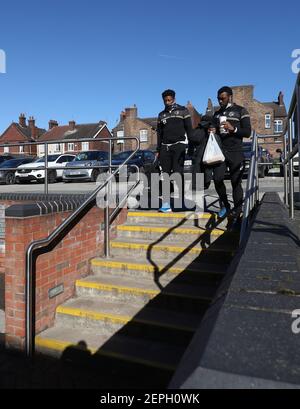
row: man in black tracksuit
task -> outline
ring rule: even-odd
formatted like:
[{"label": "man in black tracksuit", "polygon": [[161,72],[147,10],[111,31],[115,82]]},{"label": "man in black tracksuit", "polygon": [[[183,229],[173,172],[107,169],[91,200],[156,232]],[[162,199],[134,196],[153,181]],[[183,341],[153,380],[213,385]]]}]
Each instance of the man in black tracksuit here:
[{"label": "man in black tracksuit", "polygon": [[[183,180],[183,175],[185,155],[185,151],[188,145],[192,130],[191,116],[186,107],[179,105],[175,102],[175,92],[172,90],[167,90],[162,93],[162,97],[165,105],[165,109],[159,113],[158,117],[157,132],[157,151],[159,156],[159,160],[163,173],[170,175],[173,173],[179,173]],[[163,197],[163,204],[159,211],[166,212],[170,212],[171,208],[169,198]],[[182,185],[178,187],[183,191],[184,186]]]},{"label": "man in black tracksuit", "polygon": [[243,199],[242,180],[244,169],[244,157],[242,147],[242,142],[244,137],[250,137],[251,133],[251,126],[249,112],[243,107],[232,103],[232,89],[228,87],[222,87],[218,92],[218,100],[221,108],[214,114],[214,120],[218,125],[217,132],[221,139],[223,152],[226,160],[214,169],[214,179],[215,187],[221,202],[221,209],[219,213],[219,217],[224,217],[230,212],[230,205],[227,196],[224,181],[226,167],[229,168],[232,190],[234,204],[234,208],[231,213],[235,222],[238,221],[242,208]]}]

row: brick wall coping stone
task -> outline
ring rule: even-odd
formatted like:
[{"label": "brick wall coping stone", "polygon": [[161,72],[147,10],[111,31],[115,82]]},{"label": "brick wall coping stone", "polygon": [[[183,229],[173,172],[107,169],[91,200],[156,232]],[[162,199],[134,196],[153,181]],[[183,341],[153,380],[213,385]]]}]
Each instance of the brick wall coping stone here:
[{"label": "brick wall coping stone", "polygon": [[0,196],[0,201],[14,201],[33,202],[31,203],[27,203],[13,204],[5,209],[5,217],[29,217],[47,214],[74,210],[80,206],[88,196],[87,194],[54,194],[24,193],[2,193]]}]

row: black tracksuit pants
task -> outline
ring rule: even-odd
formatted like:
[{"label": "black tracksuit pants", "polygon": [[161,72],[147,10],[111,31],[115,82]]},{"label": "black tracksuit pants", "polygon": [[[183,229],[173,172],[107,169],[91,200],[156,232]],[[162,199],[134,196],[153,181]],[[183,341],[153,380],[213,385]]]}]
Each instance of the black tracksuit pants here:
[{"label": "black tracksuit pants", "polygon": [[[168,145],[162,145],[160,151],[159,159],[162,170],[163,173],[167,173],[169,176],[173,173],[179,173],[181,176],[182,183],[178,186],[179,190],[179,194],[182,195],[184,191],[184,181],[183,177],[184,169],[185,151],[187,145],[182,143],[177,143],[172,145],[166,146]],[[173,185],[171,182],[171,187],[170,191],[172,192]],[[166,201],[168,201],[168,198],[162,198]],[[165,187],[163,190],[167,191]]]},{"label": "black tracksuit pants", "polygon": [[243,152],[239,151],[235,152],[223,151],[226,160],[213,168],[213,177],[216,191],[220,199],[222,205],[228,208],[230,207],[229,202],[227,197],[226,188],[224,182],[225,173],[227,167],[229,168],[230,178],[232,186],[232,192],[234,204],[234,210],[238,213],[242,212],[243,194],[242,183],[242,179],[244,171],[244,157]]}]

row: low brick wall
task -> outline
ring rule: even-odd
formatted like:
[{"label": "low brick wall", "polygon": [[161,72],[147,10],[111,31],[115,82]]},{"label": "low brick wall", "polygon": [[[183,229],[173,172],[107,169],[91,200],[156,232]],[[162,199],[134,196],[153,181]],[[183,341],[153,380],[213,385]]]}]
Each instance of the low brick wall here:
[{"label": "low brick wall", "polygon": [[[53,250],[48,253],[40,255],[37,260],[36,277],[36,334],[53,325],[56,307],[74,295],[75,285],[76,280],[89,274],[90,270],[89,259],[103,254],[104,233],[102,229],[104,217],[103,210],[94,206],[84,217]],[[27,246],[34,240],[45,238],[72,213],[73,209],[69,211],[57,211],[61,206],[56,207],[56,212],[52,205],[49,212],[49,206],[46,214],[22,216],[12,216],[12,214],[27,214],[30,205],[19,204],[6,209],[5,226],[5,256],[4,260],[5,282],[5,296],[6,344],[10,346],[19,347],[23,344],[25,333],[25,254]],[[115,220],[113,226],[125,222],[127,211],[123,209]],[[49,290],[59,286],[64,291],[53,298],[49,298]],[[111,233],[114,238],[114,226]]]}]

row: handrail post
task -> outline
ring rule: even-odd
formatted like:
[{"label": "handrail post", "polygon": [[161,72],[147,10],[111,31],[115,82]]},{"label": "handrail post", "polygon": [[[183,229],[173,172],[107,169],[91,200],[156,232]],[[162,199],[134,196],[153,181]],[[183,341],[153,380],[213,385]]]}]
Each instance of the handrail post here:
[{"label": "handrail post", "polygon": [[298,177],[299,187],[298,192],[299,190],[299,196],[298,200],[300,201],[300,166],[299,168],[300,160],[299,162],[300,156],[299,158],[300,154],[300,86],[298,82],[297,81],[296,88],[296,98],[297,104],[296,117],[296,121],[297,127],[296,125],[297,132],[297,136],[296,134],[297,139],[298,151]]},{"label": "handrail post", "polygon": [[284,135],[284,153],[283,162],[282,167],[283,165],[284,179],[284,201],[285,205],[288,205],[288,171],[287,166],[285,163],[285,161],[287,157],[287,135],[288,134]]},{"label": "handrail post", "polygon": [[254,197],[254,201],[255,205],[258,203],[259,199],[259,175],[258,156],[258,141],[257,137],[256,132],[254,132],[255,144],[255,172],[253,177],[254,179],[253,184],[254,190],[255,188]]},{"label": "handrail post", "polygon": [[[106,185],[105,194],[105,209],[104,213],[105,221],[105,256],[106,258],[110,257],[110,224],[109,207],[111,191],[111,180],[110,178],[107,187]],[[109,143],[109,168],[108,172],[110,177],[112,169],[112,142],[110,138]]]},{"label": "handrail post", "polygon": [[25,331],[25,348],[26,356],[31,359],[33,358],[35,349],[35,306],[35,272],[33,268],[33,264],[31,254],[27,252],[26,257],[26,266],[25,289],[25,297],[26,301],[25,320],[26,324]]},{"label": "handrail post", "polygon": [[45,171],[44,186],[44,192],[47,196],[48,194],[48,144],[46,141],[45,146],[45,168],[44,173]]},{"label": "handrail post", "polygon": [[[293,158],[290,158],[288,162],[288,168],[289,172],[288,176],[289,180],[289,214],[290,218],[294,219],[294,187],[293,166]],[[292,143],[293,135],[292,131],[293,127],[292,119],[290,117],[289,122],[288,134],[289,136],[289,144],[288,142],[289,154],[292,150]]]}]

